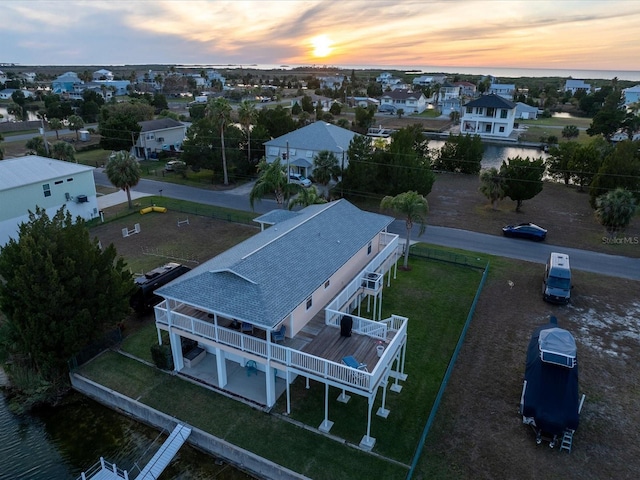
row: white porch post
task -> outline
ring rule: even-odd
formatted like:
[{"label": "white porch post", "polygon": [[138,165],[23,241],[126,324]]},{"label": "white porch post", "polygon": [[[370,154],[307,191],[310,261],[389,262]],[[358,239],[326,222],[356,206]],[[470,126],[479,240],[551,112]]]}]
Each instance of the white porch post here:
[{"label": "white porch post", "polygon": [[378,410],[376,414],[381,417],[386,418],[387,418],[390,412],[391,411],[385,408],[386,402],[386,388],[389,382],[388,381],[388,373],[385,379],[381,384],[383,391],[382,400],[382,404],[381,406]]},{"label": "white porch post", "polygon": [[328,433],[332,427],[333,422],[328,419],[328,402],[329,386],[328,382],[325,386],[325,397],[324,401],[325,405],[325,418],[319,427],[320,432]]},{"label": "white porch post", "polygon": [[287,407],[287,414],[291,414],[291,406],[290,385],[290,374],[289,369],[285,370],[286,391]]},{"label": "white porch post", "polygon": [[169,336],[170,342],[174,365],[174,371],[178,372],[182,370],[184,366],[181,343],[181,339],[180,335],[175,333],[170,329]]},{"label": "white porch post", "polygon": [[156,328],[157,332],[158,341],[158,345],[162,345],[162,337],[161,330],[160,328]]},{"label": "white porch post", "polygon": [[228,380],[227,377],[226,360],[225,351],[219,348],[216,348],[215,351],[218,382],[218,387],[222,388],[226,386]]},{"label": "white porch post", "polygon": [[371,418],[374,399],[374,396],[370,394],[368,398],[367,426],[367,431],[365,435],[362,439],[359,445],[362,449],[367,451],[371,451],[374,445],[375,445],[376,439],[370,436]]},{"label": "white porch post", "polygon": [[275,375],[271,374],[276,370],[270,367],[269,361],[265,366],[266,395],[267,407],[271,407],[275,404],[276,400],[275,391]]},{"label": "white porch post", "polygon": [[378,320],[381,320],[382,312],[382,296],[383,294],[382,289],[379,294],[380,295],[379,302]]}]

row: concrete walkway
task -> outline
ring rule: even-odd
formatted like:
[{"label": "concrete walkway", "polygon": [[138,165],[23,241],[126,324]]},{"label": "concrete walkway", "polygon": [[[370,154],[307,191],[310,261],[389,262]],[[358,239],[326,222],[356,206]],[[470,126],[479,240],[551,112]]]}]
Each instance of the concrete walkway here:
[{"label": "concrete walkway", "polygon": [[[122,190],[118,190],[120,191],[100,196],[97,197],[97,201],[99,210],[103,210],[103,209],[124,203],[128,201],[126,192]],[[131,190],[131,199],[136,200],[140,198],[149,196],[151,195],[139,192]]]}]

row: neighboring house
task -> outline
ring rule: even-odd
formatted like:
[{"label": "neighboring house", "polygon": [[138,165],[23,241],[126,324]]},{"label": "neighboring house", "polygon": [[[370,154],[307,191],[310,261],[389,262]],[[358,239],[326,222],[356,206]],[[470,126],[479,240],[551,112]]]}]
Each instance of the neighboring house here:
[{"label": "neighboring house", "polygon": [[489,88],[488,94],[493,94],[498,95],[508,100],[513,100],[516,89],[515,84],[508,84],[492,83]]},{"label": "neighboring house", "polygon": [[484,95],[464,105],[464,112],[461,118],[461,123],[460,130],[462,134],[477,134],[483,137],[496,137],[505,138],[510,136],[513,131],[515,118],[516,104],[498,95],[492,94]]},{"label": "neighboring house", "polygon": [[583,91],[586,93],[590,93],[592,88],[590,84],[586,83],[583,80],[567,79],[564,88],[564,92],[571,91],[572,95],[575,95],[579,91]]},{"label": "neighboring house", "polygon": [[397,90],[384,93],[381,98],[380,103],[382,105],[392,105],[398,109],[402,108],[405,114],[420,113],[424,111],[427,107],[427,102],[426,98],[422,92],[415,92],[404,89],[402,90]]},{"label": "neighboring house", "polygon": [[336,89],[340,89],[345,79],[345,75],[336,75],[334,76],[323,76],[317,77],[320,83],[320,87],[323,88]]},{"label": "neighboring house", "polygon": [[75,72],[67,72],[52,81],[51,91],[55,94],[72,93],[76,87],[84,83],[78,76]]},{"label": "neighboring house", "polygon": [[438,101],[439,103],[445,100],[454,99],[459,98],[461,94],[461,90],[460,86],[446,82],[441,85],[438,94]]},{"label": "neighboring house", "polygon": [[92,80],[95,81],[110,81],[114,80],[114,76],[112,72],[108,70],[104,69],[101,69],[94,72],[93,72],[92,76]]},{"label": "neighboring house", "polygon": [[540,110],[536,107],[531,106],[521,102],[516,102],[516,108],[515,119],[537,119]]},{"label": "neighboring house", "polygon": [[48,216],[52,217],[63,204],[75,220],[78,215],[87,221],[99,215],[93,172],[93,168],[80,164],[51,159],[34,155],[21,157],[6,159],[0,162],[0,234],[0,246],[4,245],[12,238],[17,239],[19,224],[29,221],[29,211],[35,211],[37,205],[46,210]]},{"label": "neighboring house", "polygon": [[474,98],[477,93],[477,86],[471,82],[463,81],[455,82],[453,85],[460,87],[460,96],[467,98]]},{"label": "neighboring house", "polygon": [[318,121],[264,143],[266,161],[271,164],[277,157],[282,160],[283,165],[288,165],[291,173],[299,173],[307,177],[313,175],[313,159],[321,151],[331,151],[338,159],[341,167],[347,168],[348,164],[347,150],[352,139],[358,134],[354,132],[323,121]]},{"label": "neighboring house", "polygon": [[34,72],[24,72],[23,74],[22,72],[22,77],[26,83],[34,83],[36,80],[37,74]]},{"label": "neighboring house", "polygon": [[346,101],[350,107],[354,107],[358,106],[366,109],[369,105],[379,106],[380,102],[378,99],[367,97],[361,97],[353,96],[351,97],[347,97]]},{"label": "neighboring house", "polygon": [[437,107],[439,110],[441,115],[449,115],[453,112],[460,112],[461,108],[461,98],[449,98],[438,103]]},{"label": "neighboring house", "polygon": [[[0,99],[7,100],[11,100],[14,92],[18,91],[18,89],[8,88],[0,91]],[[22,89],[23,95],[24,93],[25,98],[30,98],[34,96],[33,92],[30,91],[25,89]]]},{"label": "neighboring house", "polygon": [[640,101],[640,85],[635,85],[635,86],[624,89],[623,90],[624,101],[624,105],[628,107],[633,104],[638,104]]},{"label": "neighboring house", "polygon": [[135,145],[132,150],[132,154],[139,158],[147,159],[156,157],[157,153],[163,151],[177,151],[181,150],[186,134],[187,127],[182,123],[170,118],[160,118],[160,119],[138,122],[142,128]]},{"label": "neighboring house", "polygon": [[7,75],[2,71],[0,69],[0,83],[6,83],[8,79]]},{"label": "neighboring house", "polygon": [[444,84],[448,76],[444,75],[421,75],[413,78],[412,83],[414,85],[425,86],[429,86],[437,84]]},{"label": "neighboring house", "polygon": [[[376,441],[370,434],[372,410],[377,398],[383,404],[377,415],[387,418],[385,400],[388,388],[397,393],[402,389],[397,380],[405,380],[404,369],[408,319],[394,315],[381,319],[382,290],[385,282],[389,283],[401,251],[397,235],[385,232],[395,218],[361,210],[342,198],[337,201],[307,207],[297,212],[277,210],[257,218],[257,222],[271,226],[214,258],[204,263],[154,292],[165,300],[154,308],[158,339],[162,331],[168,332],[175,372],[195,378],[211,387],[271,408],[279,396],[287,392],[287,412],[291,411],[290,386],[298,376],[324,384],[342,392],[342,401],[348,401],[347,393],[367,397],[367,430],[359,446],[371,449]],[[257,394],[236,389],[235,376],[255,375]],[[328,433],[333,423],[328,419],[328,400],[325,396],[324,420],[318,429]],[[361,306],[373,303],[372,319],[361,317]],[[183,342],[197,343],[195,355],[186,355]],[[192,360],[197,355],[206,368],[192,369]],[[274,334],[283,332],[284,336],[274,339]],[[364,362],[367,368],[356,368]],[[351,336],[342,336],[347,329]]]},{"label": "neighboring house", "polygon": [[401,84],[405,83],[401,79],[393,77],[389,72],[383,72],[376,78],[376,82],[381,83],[383,91],[388,88],[392,90],[394,85]]}]

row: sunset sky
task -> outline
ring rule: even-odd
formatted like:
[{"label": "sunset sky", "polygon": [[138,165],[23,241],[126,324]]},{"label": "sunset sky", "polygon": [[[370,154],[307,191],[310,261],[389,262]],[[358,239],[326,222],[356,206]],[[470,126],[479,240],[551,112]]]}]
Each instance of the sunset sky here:
[{"label": "sunset sky", "polygon": [[27,65],[208,64],[239,64],[367,66],[446,66],[620,70],[640,70],[640,0],[565,0],[491,1],[473,0],[421,1],[404,0],[278,1],[201,1],[121,0],[100,1],[44,0],[3,0],[1,4],[0,63],[15,63]]}]

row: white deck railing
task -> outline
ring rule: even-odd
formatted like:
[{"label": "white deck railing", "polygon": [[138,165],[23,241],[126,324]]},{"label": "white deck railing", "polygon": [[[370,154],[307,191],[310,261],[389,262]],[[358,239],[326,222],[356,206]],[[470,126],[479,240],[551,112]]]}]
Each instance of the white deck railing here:
[{"label": "white deck railing", "polygon": [[377,322],[354,316],[354,323],[362,331],[372,331],[375,338],[386,339],[386,332],[392,329],[395,333],[372,372],[364,372],[333,361],[312,355],[278,344],[273,343],[198,319],[174,311],[170,313],[172,321],[168,322],[169,316],[165,301],[155,307],[156,324],[167,328],[174,327],[207,340],[231,347],[241,352],[250,353],[266,360],[270,359],[296,370],[309,373],[327,380],[369,391],[376,385],[389,364],[394,360],[396,352],[401,348],[406,336],[407,318],[396,316]]}]

